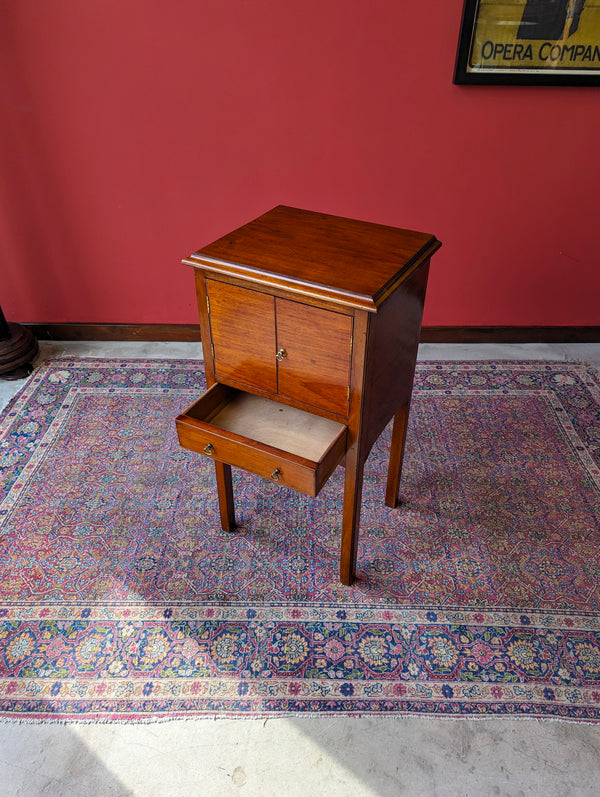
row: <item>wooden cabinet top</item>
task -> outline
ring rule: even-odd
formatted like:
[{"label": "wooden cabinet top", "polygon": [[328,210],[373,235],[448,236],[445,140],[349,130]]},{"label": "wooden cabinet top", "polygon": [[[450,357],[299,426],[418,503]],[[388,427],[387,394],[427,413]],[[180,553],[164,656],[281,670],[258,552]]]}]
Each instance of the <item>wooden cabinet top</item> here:
[{"label": "wooden cabinet top", "polygon": [[184,263],[213,272],[306,296],[323,299],[376,312],[388,296],[442,245],[433,235],[284,206],[279,206],[194,253]]}]

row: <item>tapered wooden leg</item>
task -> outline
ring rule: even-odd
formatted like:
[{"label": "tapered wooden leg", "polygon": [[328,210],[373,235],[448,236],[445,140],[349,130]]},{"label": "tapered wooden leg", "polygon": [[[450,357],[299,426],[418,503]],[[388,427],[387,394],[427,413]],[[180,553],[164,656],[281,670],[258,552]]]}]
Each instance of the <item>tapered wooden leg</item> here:
[{"label": "tapered wooden leg", "polygon": [[349,586],[354,582],[359,528],[362,495],[363,473],[364,462],[357,456],[357,446],[348,451],[346,455],[344,497],[340,567],[340,579],[343,584]]},{"label": "tapered wooden leg", "polygon": [[407,404],[400,408],[394,417],[387,482],[385,501],[385,505],[392,508],[396,507],[398,503],[398,493],[404,453],[410,405]]},{"label": "tapered wooden leg", "polygon": [[235,516],[233,494],[231,466],[227,464],[216,461],[214,461],[217,484],[219,505],[222,529],[227,532],[231,532],[235,530]]}]

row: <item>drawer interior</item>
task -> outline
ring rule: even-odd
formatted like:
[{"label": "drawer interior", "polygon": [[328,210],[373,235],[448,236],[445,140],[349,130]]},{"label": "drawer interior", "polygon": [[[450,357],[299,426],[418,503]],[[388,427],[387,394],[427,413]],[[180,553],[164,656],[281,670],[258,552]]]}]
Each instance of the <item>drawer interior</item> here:
[{"label": "drawer interior", "polygon": [[185,412],[185,416],[208,424],[212,427],[227,432],[317,463],[322,461],[329,450],[347,429],[343,424],[263,397],[248,393],[217,383]]}]

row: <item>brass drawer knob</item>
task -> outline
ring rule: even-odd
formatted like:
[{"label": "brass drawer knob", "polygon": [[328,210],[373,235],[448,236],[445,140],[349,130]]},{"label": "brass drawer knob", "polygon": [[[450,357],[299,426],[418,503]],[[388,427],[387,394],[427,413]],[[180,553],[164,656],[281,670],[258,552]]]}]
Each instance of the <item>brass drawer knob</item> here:
[{"label": "brass drawer knob", "polygon": [[213,445],[209,443],[204,447],[203,451],[207,456],[211,456],[215,453]]},{"label": "brass drawer knob", "polygon": [[282,348],[277,351],[276,355],[275,355],[277,360],[281,362],[281,361],[287,357],[287,353],[285,349],[283,348]]},{"label": "brass drawer knob", "polygon": [[277,467],[270,476],[271,480],[278,482],[281,474],[281,472]]}]

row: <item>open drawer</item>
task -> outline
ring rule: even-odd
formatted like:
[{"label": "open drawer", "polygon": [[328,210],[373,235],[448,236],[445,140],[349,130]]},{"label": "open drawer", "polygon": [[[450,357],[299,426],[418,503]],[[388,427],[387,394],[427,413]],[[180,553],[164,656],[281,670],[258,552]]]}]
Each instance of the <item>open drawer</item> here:
[{"label": "open drawer", "polygon": [[239,467],[312,496],[316,496],[335,468],[345,456],[347,427],[332,420],[221,384],[217,382],[197,401],[175,420],[181,446],[222,462]]}]

